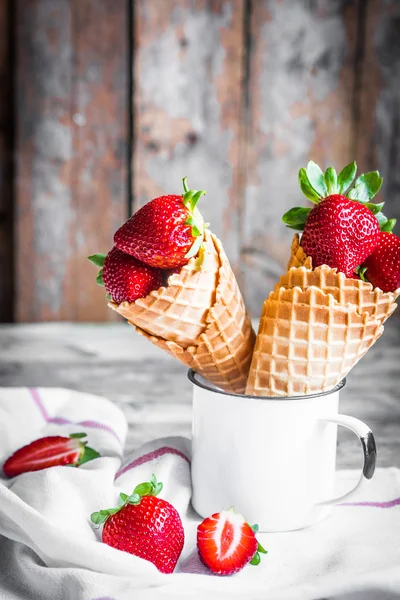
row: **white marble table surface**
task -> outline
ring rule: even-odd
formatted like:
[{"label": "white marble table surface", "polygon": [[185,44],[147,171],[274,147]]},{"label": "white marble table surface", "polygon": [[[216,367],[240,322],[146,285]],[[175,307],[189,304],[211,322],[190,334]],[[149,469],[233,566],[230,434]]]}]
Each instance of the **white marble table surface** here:
[{"label": "white marble table surface", "polygon": [[[0,325],[0,386],[60,386],[102,395],[117,403],[125,414],[129,424],[127,451],[155,438],[170,435],[191,436],[191,385],[186,376],[187,370],[183,365],[134,332],[125,322],[112,324],[77,324],[61,323]],[[378,451],[378,467],[400,466],[400,319],[392,317],[382,337],[353,370],[341,395],[341,412],[363,419],[374,430]],[[355,468],[362,464],[361,450],[354,435],[339,427],[338,454],[338,466],[342,468]]]}]

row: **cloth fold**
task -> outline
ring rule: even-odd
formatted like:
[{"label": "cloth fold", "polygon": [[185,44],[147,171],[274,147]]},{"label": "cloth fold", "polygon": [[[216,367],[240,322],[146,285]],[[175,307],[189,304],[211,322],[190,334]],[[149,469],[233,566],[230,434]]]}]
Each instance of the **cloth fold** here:
[{"label": "cloth fold", "polygon": [[[279,600],[324,598],[371,599],[400,597],[400,471],[396,469],[378,469],[376,475],[352,501],[335,507],[329,518],[313,527],[296,532],[258,535],[268,553],[258,567],[249,566],[233,577],[215,577],[200,563],[196,548],[196,529],[200,519],[190,506],[190,440],[178,436],[153,441],[125,457],[123,451],[127,425],[122,412],[107,399],[69,390],[45,388],[0,388],[0,464],[19,447],[45,435],[65,435],[85,430],[90,445],[100,451],[101,457],[76,469],[56,467],[6,480],[0,478],[0,600],[114,600],[158,598],[266,598]],[[89,519],[92,512],[115,505],[120,492],[131,493],[135,485],[150,478],[153,472],[164,485],[161,495],[178,509],[185,528],[185,546],[174,575],[163,575],[149,562],[107,546],[101,542],[101,528],[96,528]],[[352,487],[360,474],[356,471],[343,471],[338,474],[338,493]]]}]

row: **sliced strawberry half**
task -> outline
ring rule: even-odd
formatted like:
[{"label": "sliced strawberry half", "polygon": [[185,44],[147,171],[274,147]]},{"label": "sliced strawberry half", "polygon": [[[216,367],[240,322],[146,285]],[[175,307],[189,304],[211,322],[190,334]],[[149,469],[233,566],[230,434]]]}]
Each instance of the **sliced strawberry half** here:
[{"label": "sliced strawberry half", "polygon": [[199,555],[203,563],[214,573],[220,575],[228,575],[238,572],[248,564],[258,565],[260,561],[260,553],[267,553],[256,538],[258,525],[251,527],[246,521],[242,514],[236,513],[232,507],[228,510],[224,510],[207,518],[197,527],[197,543]]},{"label": "sliced strawberry half", "polygon": [[42,470],[49,467],[66,465],[73,466],[78,466],[100,456],[98,452],[87,446],[87,441],[81,441],[82,438],[86,437],[86,433],[75,433],[68,437],[58,436],[50,436],[38,439],[16,451],[12,456],[7,459],[3,466],[4,474],[8,477],[12,477],[26,472]]}]

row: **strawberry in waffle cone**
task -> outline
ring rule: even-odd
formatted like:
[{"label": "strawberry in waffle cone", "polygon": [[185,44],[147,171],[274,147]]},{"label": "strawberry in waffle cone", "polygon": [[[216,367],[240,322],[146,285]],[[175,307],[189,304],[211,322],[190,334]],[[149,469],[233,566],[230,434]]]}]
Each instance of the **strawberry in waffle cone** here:
[{"label": "strawberry in waffle cone", "polygon": [[347,191],[355,176],[355,164],[348,165],[338,177],[331,167],[324,175],[313,162],[306,169],[302,169],[299,176],[302,189],[311,200],[317,203],[316,209],[293,209],[284,215],[284,221],[293,229],[304,229],[301,244],[298,234],[294,236],[288,269],[264,303],[253,357],[246,389],[247,394],[261,396],[292,396],[316,393],[330,390],[338,384],[383,333],[383,324],[396,308],[395,300],[400,293],[400,289],[385,292],[359,277],[366,274],[358,267],[373,253],[379,242],[381,226],[388,233],[395,223],[386,219],[381,211],[383,205],[374,205],[369,202],[381,185],[378,173],[367,174],[356,180],[354,188],[345,196],[335,193]]},{"label": "strawberry in waffle cone", "polygon": [[109,306],[123,316],[135,327],[136,331],[222,389],[239,393],[244,392],[255,340],[255,335],[234,275],[220,241],[214,235],[206,231],[203,252],[203,268],[197,266],[198,259],[193,258],[177,273],[172,274],[168,280],[168,286],[160,288],[133,303],[123,302],[119,305],[110,301]]},{"label": "strawberry in waffle cone", "polygon": [[[220,241],[206,227],[196,205],[203,192],[188,190],[184,179],[185,194],[181,196],[161,197],[148,203],[117,231],[114,239],[116,246],[105,259],[94,260],[101,254],[90,258],[99,266],[104,266],[98,282],[104,281],[109,297],[109,306],[125,318],[139,333],[222,389],[233,392],[244,393],[255,341],[255,335],[235,277]],[[121,265],[116,272],[108,257],[116,251],[122,255],[127,266],[121,282]],[[138,263],[145,272],[145,284],[137,286]],[[160,273],[164,275],[165,285],[160,285]],[[135,261],[135,271],[131,270],[131,261]]]}]

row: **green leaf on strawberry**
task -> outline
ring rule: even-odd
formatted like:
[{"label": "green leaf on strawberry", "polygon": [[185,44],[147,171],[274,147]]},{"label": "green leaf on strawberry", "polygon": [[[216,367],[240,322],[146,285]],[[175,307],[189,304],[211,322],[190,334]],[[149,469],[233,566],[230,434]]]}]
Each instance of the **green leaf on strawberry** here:
[{"label": "green leaf on strawberry", "polygon": [[393,230],[393,229],[397,222],[397,219],[388,219],[381,227],[381,231],[383,232],[387,232],[391,233]]},{"label": "green leaf on strawberry", "polygon": [[91,518],[92,522],[98,525],[106,522],[110,515],[115,514],[128,504],[135,505],[139,505],[144,496],[157,496],[163,488],[163,484],[157,480],[153,473],[150,482],[144,482],[137,485],[130,496],[121,492],[119,496],[118,507],[109,509],[103,509],[98,512],[92,513]]},{"label": "green leaf on strawberry", "polygon": [[100,455],[97,451],[90,447],[86,446],[85,447],[84,452],[80,460],[79,461],[79,466],[96,458],[100,457]]},{"label": "green leaf on strawberry", "polygon": [[93,263],[95,266],[100,267],[100,269],[96,278],[96,283],[101,286],[104,286],[103,277],[103,270],[105,259],[107,255],[102,253],[98,253],[87,257],[89,261]]},{"label": "green leaf on strawberry", "polygon": [[378,170],[373,172],[367,173],[359,176],[355,182],[354,187],[347,195],[348,199],[356,200],[362,203],[366,203],[374,197],[379,190],[382,184],[383,180],[380,176]]},{"label": "green leaf on strawberry", "polygon": [[301,167],[298,178],[300,187],[303,193],[311,202],[316,203],[320,202],[320,197],[316,191],[313,188],[310,183],[307,174],[306,169],[302,168]]},{"label": "green leaf on strawberry", "polygon": [[125,505],[129,497],[127,494],[121,492],[119,498],[119,506],[121,506]]},{"label": "green leaf on strawberry", "polygon": [[356,176],[357,168],[356,162],[353,162],[348,165],[344,167],[337,177],[338,190],[337,191],[338,194],[345,195],[348,190],[353,182]]},{"label": "green leaf on strawberry", "polygon": [[[258,544],[257,545],[257,550],[253,558],[250,562],[251,565],[256,566],[260,563],[261,560],[260,553],[267,554],[269,552],[265,550],[258,540],[257,539]],[[258,524],[253,524],[255,525],[250,526],[254,533],[257,534],[259,530],[259,528]]]},{"label": "green leaf on strawberry", "polygon": [[310,212],[312,208],[300,207],[295,207],[284,214],[282,218],[283,222],[285,223],[287,227],[297,230],[303,230],[307,219]]},{"label": "green leaf on strawberry", "polygon": [[325,180],[324,174],[318,165],[313,161],[309,161],[307,165],[306,172],[309,182],[311,186],[317,194],[321,197],[326,197],[328,194],[328,189]]},{"label": "green leaf on strawberry", "polygon": [[328,167],[325,172],[324,177],[324,179],[326,184],[328,195],[335,194],[337,193],[338,178],[335,169],[332,167]]},{"label": "green leaf on strawberry", "polygon": [[101,268],[96,278],[96,283],[101,286],[104,286],[103,277],[103,268]]},{"label": "green leaf on strawberry", "polygon": [[369,203],[369,202],[364,205],[375,215],[376,215],[381,212],[384,205],[384,202],[380,203],[381,204]]},{"label": "green leaf on strawberry", "polygon": [[104,266],[104,262],[106,257],[106,254],[98,253],[99,254],[92,255],[88,257],[88,260],[94,264],[96,266],[100,267],[100,268]]},{"label": "green leaf on strawberry", "polygon": [[365,274],[367,270],[367,267],[364,267],[358,266],[355,271],[359,276],[362,281],[367,282],[368,282],[367,278],[366,278]]}]

